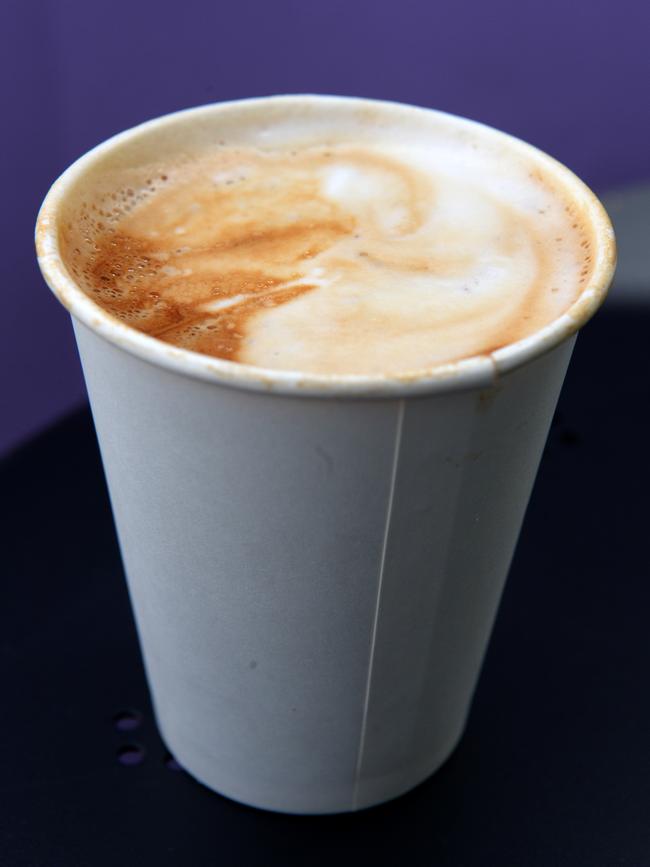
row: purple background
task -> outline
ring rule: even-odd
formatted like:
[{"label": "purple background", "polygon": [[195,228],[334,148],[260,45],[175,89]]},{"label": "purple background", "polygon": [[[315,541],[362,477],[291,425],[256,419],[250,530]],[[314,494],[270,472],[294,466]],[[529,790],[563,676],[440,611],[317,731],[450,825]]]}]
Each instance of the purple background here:
[{"label": "purple background", "polygon": [[472,117],[526,139],[564,161],[599,192],[611,186],[650,178],[650,7],[642,0],[545,0],[476,0],[440,2],[421,0],[250,0],[169,2],[61,0],[4,0],[0,6],[2,111],[5,118],[1,185],[6,199],[0,211],[4,248],[0,263],[4,300],[1,324],[3,413],[0,428],[0,452],[7,449],[85,398],[69,320],[42,282],[33,257],[33,226],[38,208],[51,182],[71,161],[104,138],[144,120],[180,108],[231,98],[287,92],[339,93],[412,102]]}]

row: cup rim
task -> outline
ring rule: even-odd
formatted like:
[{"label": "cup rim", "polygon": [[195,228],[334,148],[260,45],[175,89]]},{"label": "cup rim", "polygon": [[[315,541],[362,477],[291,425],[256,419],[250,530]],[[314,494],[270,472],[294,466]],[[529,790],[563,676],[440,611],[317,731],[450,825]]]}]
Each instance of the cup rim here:
[{"label": "cup rim", "polygon": [[[593,191],[567,167],[546,153],[516,137],[479,122],[438,110],[392,101],[319,94],[291,94],[257,97],[213,103],[176,111],[142,123],[115,135],[88,151],[68,167],[52,185],[39,211],[35,233],[38,262],[46,283],[72,316],[108,342],[150,363],[192,378],[243,389],[297,396],[339,397],[403,397],[411,395],[489,387],[502,375],[544,354],[566,340],[588,321],[604,301],[613,277],[616,263],[616,243],[610,219]],[[58,240],[58,215],[68,189],[109,152],[133,139],[169,125],[245,106],[260,107],[270,103],[298,106],[302,102],[312,104],[316,101],[331,105],[342,104],[396,111],[432,113],[482,134],[497,135],[520,152],[531,154],[559,179],[569,194],[582,204],[596,237],[594,266],[590,279],[574,303],[561,315],[534,333],[494,351],[399,374],[318,374],[267,368],[217,358],[172,345],[143,333],[115,318],[96,303],[78,286],[63,261]]]}]

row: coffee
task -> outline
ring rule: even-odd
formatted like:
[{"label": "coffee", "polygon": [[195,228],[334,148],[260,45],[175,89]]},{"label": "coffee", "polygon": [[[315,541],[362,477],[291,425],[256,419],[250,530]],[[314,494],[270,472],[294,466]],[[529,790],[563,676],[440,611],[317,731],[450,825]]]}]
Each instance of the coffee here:
[{"label": "coffee", "polygon": [[592,227],[542,156],[482,127],[426,113],[426,124],[414,109],[410,127],[401,120],[398,128],[329,116],[327,125],[280,114],[222,139],[168,153],[137,167],[119,167],[103,175],[97,190],[88,190],[63,229],[61,241],[67,267],[88,295],[112,315],[142,332],[189,350],[250,365],[320,374],[402,374],[473,356],[488,354],[535,332],[567,310],[586,286],[592,269]]},{"label": "coffee", "polygon": [[[418,785],[446,760],[462,735],[523,516],[578,330],[606,296],[616,254],[611,225],[593,194],[566,169],[528,146],[465,120],[399,105],[321,96],[289,96],[209,106],[154,120],[104,143],[70,167],[47,194],[36,228],[39,262],[50,287],[71,312],[95,422],[156,718],[162,739],[188,772],[219,793],[254,806],[287,812],[340,813],[384,802]],[[549,327],[506,349],[440,368],[438,361],[493,350],[567,311]],[[327,375],[333,372],[380,371],[366,376]]]}]

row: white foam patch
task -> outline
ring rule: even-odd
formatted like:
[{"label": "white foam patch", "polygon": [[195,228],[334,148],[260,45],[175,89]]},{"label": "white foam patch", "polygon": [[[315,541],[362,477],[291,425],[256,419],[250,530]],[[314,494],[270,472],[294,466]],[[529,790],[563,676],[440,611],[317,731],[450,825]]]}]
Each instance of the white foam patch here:
[{"label": "white foam patch", "polygon": [[253,296],[249,294],[242,293],[230,297],[208,302],[202,305],[201,308],[203,311],[213,313],[222,310],[234,307]]}]

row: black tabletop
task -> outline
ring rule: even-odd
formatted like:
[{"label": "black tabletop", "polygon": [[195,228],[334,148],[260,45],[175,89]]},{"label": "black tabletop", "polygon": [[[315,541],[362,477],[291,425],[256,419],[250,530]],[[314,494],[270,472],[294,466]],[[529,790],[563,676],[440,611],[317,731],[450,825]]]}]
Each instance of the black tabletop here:
[{"label": "black tabletop", "polygon": [[0,861],[1,867],[91,867],[143,865],[391,865],[439,867],[645,867],[650,864],[650,704],[649,435],[650,310],[628,308],[602,311],[580,336],[541,467],[464,738],[443,769],[411,793],[391,803],[358,814],[329,817],[292,817],[246,808],[210,792],[182,771],[165,751],[153,720],[89,411],[75,413],[9,457],[1,467],[3,580],[0,619],[2,654]]}]

